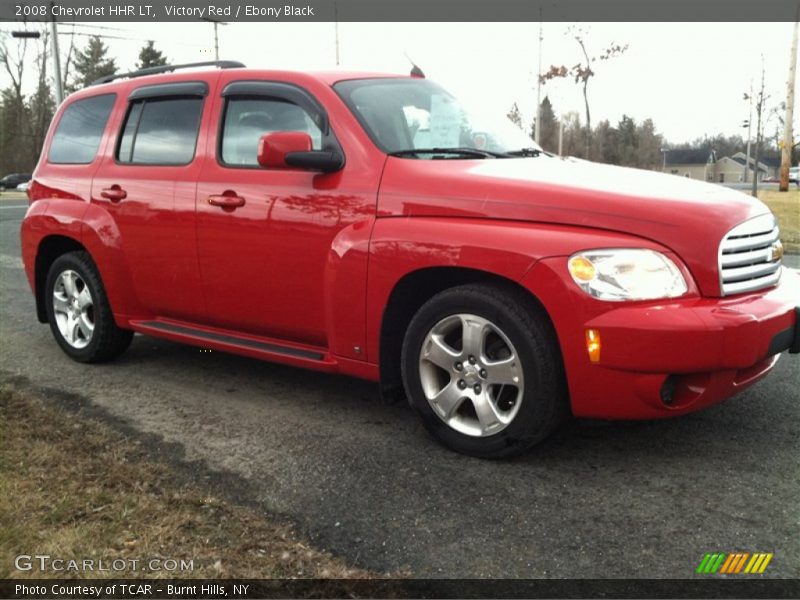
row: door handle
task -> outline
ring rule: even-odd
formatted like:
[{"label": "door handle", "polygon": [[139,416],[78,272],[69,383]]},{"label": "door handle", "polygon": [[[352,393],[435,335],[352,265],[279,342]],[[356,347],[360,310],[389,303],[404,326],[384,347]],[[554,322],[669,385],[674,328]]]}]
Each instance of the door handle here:
[{"label": "door handle", "polygon": [[227,190],[220,195],[211,195],[207,198],[210,205],[222,207],[221,208],[231,210],[245,205],[245,198],[238,196],[234,191]]},{"label": "door handle", "polygon": [[104,188],[101,192],[101,196],[114,202],[118,202],[123,199],[127,198],[127,192],[118,185],[114,184],[109,188]]}]

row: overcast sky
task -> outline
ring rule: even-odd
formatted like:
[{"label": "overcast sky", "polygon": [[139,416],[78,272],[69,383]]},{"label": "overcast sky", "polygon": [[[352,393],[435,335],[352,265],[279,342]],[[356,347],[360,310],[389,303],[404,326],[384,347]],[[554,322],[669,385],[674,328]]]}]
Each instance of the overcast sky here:
[{"label": "overcast sky", "polygon": [[[792,31],[791,23],[596,23],[578,25],[588,32],[586,38],[590,53],[598,54],[612,42],[630,45],[625,55],[595,65],[596,76],[588,84],[593,124],[605,118],[614,123],[625,113],[639,120],[652,117],[659,132],[672,142],[688,141],[703,135],[745,133],[740,124],[748,117],[749,107],[742,94],[760,83],[763,55],[768,109],[785,100]],[[535,109],[539,23],[339,23],[340,69],[408,73],[407,53],[427,74],[460,97],[468,97],[504,113],[515,101],[530,119]],[[263,23],[234,23],[219,27],[220,58],[239,60],[254,68],[336,69],[334,23]],[[175,63],[213,59],[213,25],[205,23],[101,23],[106,29],[75,28],[76,31],[99,33],[132,39],[105,39],[122,70],[132,69],[142,44],[150,38]],[[582,59],[578,45],[566,32],[570,23],[543,24],[542,69],[554,64],[571,66]],[[558,114],[578,110],[583,120],[583,102],[580,88],[570,79],[546,84],[542,95],[549,95]],[[71,26],[60,24],[63,53]],[[772,135],[777,123],[774,116],[766,122],[766,135]],[[0,86],[8,85],[8,75],[0,72]],[[12,23],[1,23],[0,29],[12,29]]]}]

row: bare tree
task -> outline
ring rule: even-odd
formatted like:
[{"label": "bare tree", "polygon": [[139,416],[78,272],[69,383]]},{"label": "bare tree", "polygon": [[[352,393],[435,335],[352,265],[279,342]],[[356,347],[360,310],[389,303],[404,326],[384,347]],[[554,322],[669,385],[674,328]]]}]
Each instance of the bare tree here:
[{"label": "bare tree", "polygon": [[596,74],[592,67],[597,61],[605,61],[622,54],[627,50],[628,44],[623,45],[612,42],[609,46],[597,55],[591,57],[587,45],[588,32],[580,28],[570,27],[566,32],[574,38],[579,47],[584,59],[571,67],[564,65],[552,65],[548,71],[540,75],[540,80],[543,84],[553,79],[560,78],[573,77],[576,84],[581,84],[585,107],[586,124],[585,135],[585,158],[590,158],[591,148],[591,116],[588,95],[588,88],[589,80]]},{"label": "bare tree", "polygon": [[11,79],[12,87],[17,98],[22,99],[22,91],[25,61],[28,49],[28,38],[20,38],[17,44],[9,44],[11,36],[9,32],[0,32],[0,62]]},{"label": "bare tree", "polygon": [[63,62],[62,73],[62,90],[69,90],[68,82],[69,82],[70,69],[73,61],[75,50],[75,31],[73,26],[70,36],[70,42],[67,51],[66,58]]},{"label": "bare tree", "polygon": [[0,33],[0,64],[10,79],[11,85],[3,90],[0,102],[0,145],[2,152],[0,163],[2,170],[16,170],[27,163],[28,157],[26,151],[7,152],[13,140],[20,140],[23,145],[26,141],[26,121],[25,114],[26,110],[23,89],[24,77],[26,72],[25,65],[29,47],[29,38],[12,39],[10,33],[6,31]]},{"label": "bare tree", "polygon": [[[755,107],[757,118],[754,154],[754,161],[753,165],[754,173],[752,187],[752,195],[756,198],[758,187],[758,168],[763,129],[762,126],[762,115],[765,108],[766,102],[771,96],[765,93],[765,70],[763,57],[762,55],[761,82],[759,91],[752,98],[755,102]],[[750,94],[744,93],[744,100],[751,100]]]},{"label": "bare tree", "polygon": [[47,74],[47,65],[51,50],[47,50],[50,39],[50,35],[47,25],[41,26],[39,41],[41,45],[37,59],[39,70],[36,90],[27,103],[28,115],[28,122],[30,141],[31,164],[35,164],[38,159],[51,120],[55,110],[55,104]]},{"label": "bare tree", "polygon": [[[39,25],[38,39],[30,38],[11,39],[7,33],[0,33],[0,64],[12,83],[0,92],[0,172],[17,171],[30,171],[38,159],[47,130],[55,108],[47,67],[50,54],[51,38],[47,25]],[[29,75],[36,78],[34,91],[26,96],[22,89],[31,85],[24,79]],[[29,55],[36,51],[35,57]]]},{"label": "bare tree", "polygon": [[514,124],[521,129],[523,129],[523,125],[522,118],[518,105],[515,101],[507,114],[507,118]]}]

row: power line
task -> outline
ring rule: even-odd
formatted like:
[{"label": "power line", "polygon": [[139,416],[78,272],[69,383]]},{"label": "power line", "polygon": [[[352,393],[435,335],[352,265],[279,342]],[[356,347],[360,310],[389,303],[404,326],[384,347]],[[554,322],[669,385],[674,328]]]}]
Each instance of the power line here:
[{"label": "power line", "polygon": [[98,29],[120,31],[130,31],[123,28],[114,27],[98,25],[85,23],[73,22],[60,22],[59,24],[62,26],[80,27],[94,29]]}]

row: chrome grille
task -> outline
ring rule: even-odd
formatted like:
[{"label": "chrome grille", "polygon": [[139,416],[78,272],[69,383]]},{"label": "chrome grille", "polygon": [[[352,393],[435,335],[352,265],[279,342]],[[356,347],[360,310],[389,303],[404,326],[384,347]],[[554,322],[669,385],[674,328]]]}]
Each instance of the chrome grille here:
[{"label": "chrome grille", "polygon": [[719,269],[722,295],[730,295],[763,289],[776,284],[780,280],[782,248],[779,239],[779,228],[773,214],[767,214],[746,221],[732,229],[722,240],[719,250]]}]

